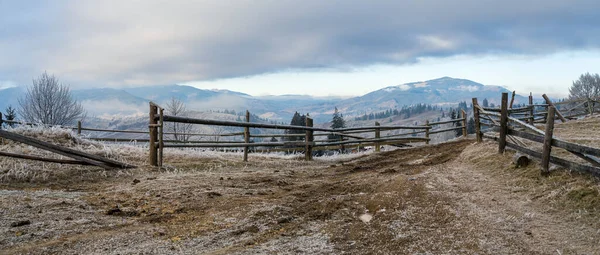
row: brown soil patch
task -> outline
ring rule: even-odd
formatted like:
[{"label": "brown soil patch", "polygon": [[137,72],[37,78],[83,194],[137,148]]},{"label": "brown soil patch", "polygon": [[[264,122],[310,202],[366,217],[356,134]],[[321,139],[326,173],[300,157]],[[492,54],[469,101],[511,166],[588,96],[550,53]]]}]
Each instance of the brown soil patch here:
[{"label": "brown soil patch", "polygon": [[[71,183],[20,183],[0,184],[0,249],[7,254],[29,253],[34,254],[58,253],[145,254],[333,254],[347,253],[354,254],[548,254],[552,253],[595,254],[600,240],[596,214],[575,211],[597,212],[597,182],[587,176],[556,174],[554,178],[565,180],[562,187],[552,186],[552,177],[540,180],[535,174],[535,165],[528,170],[514,170],[509,163],[511,155],[497,156],[492,143],[477,144],[467,139],[447,143],[378,153],[355,159],[331,161],[318,160],[310,162],[294,159],[266,159],[258,155],[251,155],[250,162],[244,163],[237,157],[202,159],[180,155],[169,155],[170,171],[137,170],[126,174],[97,178],[95,182]],[[28,219],[31,223],[13,228],[10,224]],[[367,222],[360,219],[364,214],[373,217]]]}]

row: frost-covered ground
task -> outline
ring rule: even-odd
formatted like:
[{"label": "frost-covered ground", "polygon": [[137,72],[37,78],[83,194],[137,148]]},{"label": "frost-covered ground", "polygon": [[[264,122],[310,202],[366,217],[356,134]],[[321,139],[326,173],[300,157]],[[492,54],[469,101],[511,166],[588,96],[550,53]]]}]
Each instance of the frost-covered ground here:
[{"label": "frost-covered ground", "polygon": [[[375,153],[371,151],[317,158],[313,161],[303,161],[301,155],[269,154],[250,154],[249,162],[242,162],[242,154],[195,150],[165,150],[165,168],[161,170],[146,166],[146,147],[108,145],[82,140],[63,130],[14,130],[84,151],[143,166],[137,169],[109,171],[89,166],[66,166],[0,157],[0,254],[350,254],[598,254],[600,239],[598,180],[559,169],[549,177],[540,178],[537,165],[516,169],[511,164],[511,153],[502,156],[496,155],[497,145],[492,142],[477,144],[468,139],[459,139],[448,143]],[[4,140],[0,149],[18,153],[52,156],[34,149]],[[570,125],[563,130],[574,130]]]}]

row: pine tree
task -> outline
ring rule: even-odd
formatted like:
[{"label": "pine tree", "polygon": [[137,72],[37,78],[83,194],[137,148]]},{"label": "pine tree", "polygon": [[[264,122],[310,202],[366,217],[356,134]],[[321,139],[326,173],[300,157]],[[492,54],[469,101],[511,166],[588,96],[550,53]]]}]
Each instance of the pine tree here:
[{"label": "pine tree", "polygon": [[[13,121],[16,119],[16,110],[9,105],[6,109],[5,114],[5,116],[6,120]],[[8,124],[10,127],[14,127],[14,123],[10,123]]]},{"label": "pine tree", "polygon": [[[333,129],[338,129],[347,127],[346,126],[345,121],[343,118],[343,116],[335,106],[335,108],[334,113],[332,117],[332,123],[330,127]],[[331,140],[339,140],[341,136],[337,135],[331,134],[327,137]]]},{"label": "pine tree", "polygon": [[[305,115],[301,115],[297,112],[295,112],[290,123],[290,125],[295,126],[305,126],[306,124],[306,117]],[[306,132],[302,130],[301,130],[286,130],[285,133],[288,134],[302,134]],[[290,141],[300,141],[304,140],[304,137],[288,137],[287,140]]]},{"label": "pine tree", "polygon": [[475,122],[472,116],[468,121],[467,126],[467,133],[470,134],[474,134],[475,132]]},{"label": "pine tree", "polygon": [[488,98],[484,98],[483,103],[483,107],[489,107],[489,103],[487,99]]},{"label": "pine tree", "polygon": [[[459,119],[457,118],[459,117],[457,113],[453,108],[451,114],[451,119]],[[455,130],[456,136],[460,136],[462,134],[462,130],[458,129]],[[461,122],[455,122],[455,126],[457,127],[461,127],[462,126]]]}]

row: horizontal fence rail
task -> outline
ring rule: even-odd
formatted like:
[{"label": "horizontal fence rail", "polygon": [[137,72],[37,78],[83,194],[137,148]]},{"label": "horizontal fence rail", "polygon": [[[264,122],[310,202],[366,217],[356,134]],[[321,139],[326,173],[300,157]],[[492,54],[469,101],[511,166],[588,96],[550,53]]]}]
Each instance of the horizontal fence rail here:
[{"label": "horizontal fence rail", "polygon": [[[498,141],[500,154],[504,152],[505,147],[512,148],[520,152],[541,160],[541,172],[544,176],[549,173],[549,163],[557,164],[568,169],[590,173],[600,177],[600,149],[588,146],[565,141],[553,136],[555,118],[564,123],[570,116],[563,116],[563,113],[578,112],[580,116],[594,113],[596,101],[589,99],[570,100],[566,102],[552,103],[546,95],[541,95],[547,103],[534,105],[530,94],[528,106],[519,108],[515,111],[508,108],[506,102],[508,97],[508,93],[503,93],[500,109],[479,106],[476,98],[473,98],[474,110],[478,142],[484,137]],[[561,148],[586,161],[591,165],[586,165],[560,158],[551,155],[552,147]],[[517,138],[525,139],[542,144],[544,149],[540,152],[526,147],[528,146]],[[545,131],[536,128],[533,123],[545,123]],[[492,127],[484,132],[480,131],[481,126]],[[566,108],[566,105],[574,105],[574,108]],[[559,111],[557,105],[563,105]],[[542,111],[535,111],[542,107]],[[495,135],[487,131],[500,134]]]},{"label": "horizontal fence rail", "polygon": [[[446,132],[453,132],[463,129],[463,136],[466,136],[467,122],[466,113],[462,110],[462,118],[446,121],[427,123],[421,126],[381,126],[377,121],[375,126],[352,127],[335,129],[331,128],[313,127],[311,117],[306,118],[306,126],[285,125],[277,124],[255,123],[249,121],[249,111],[246,112],[246,122],[203,119],[166,115],[164,115],[162,107],[150,102],[149,140],[150,154],[150,164],[154,166],[163,166],[162,149],[168,148],[242,148],[244,152],[244,161],[248,161],[248,150],[259,150],[266,147],[270,151],[303,151],[306,159],[311,160],[313,148],[339,149],[344,150],[345,146],[374,146],[376,151],[380,150],[381,145],[393,145],[403,147],[407,146],[406,143],[423,142],[427,144],[431,140],[429,135]],[[167,133],[161,132],[165,123],[178,123],[215,126],[236,127],[243,128],[243,142],[224,141],[220,142],[192,143],[172,143],[162,137]],[[285,130],[292,130],[305,133],[265,134],[251,134],[250,128]],[[290,138],[301,139],[298,141],[251,142],[250,138],[276,138]],[[395,130],[412,130],[412,132],[391,135],[381,136],[381,131],[392,131]],[[435,125],[449,124],[450,123],[461,123],[461,127],[434,129]],[[338,137],[339,139],[327,139],[315,140],[315,137],[324,137]],[[363,137],[357,134],[371,133],[374,138]],[[421,134],[425,136],[418,137],[413,136]],[[406,137],[411,135],[414,137]]]}]

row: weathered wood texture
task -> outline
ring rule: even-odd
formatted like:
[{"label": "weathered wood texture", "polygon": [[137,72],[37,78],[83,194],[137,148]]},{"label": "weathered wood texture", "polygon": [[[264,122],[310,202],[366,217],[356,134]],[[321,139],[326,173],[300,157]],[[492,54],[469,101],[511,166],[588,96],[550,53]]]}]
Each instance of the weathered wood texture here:
[{"label": "weathered wood texture", "polygon": [[150,139],[149,146],[149,157],[150,165],[154,166],[158,166],[158,153],[156,143],[157,145],[158,135],[157,128],[158,122],[156,118],[153,117],[157,114],[158,114],[158,106],[152,103],[150,103],[149,108],[149,141]]},{"label": "weathered wood texture", "polygon": [[508,94],[506,93],[502,93],[501,109],[500,118],[500,126],[499,147],[498,152],[502,154],[505,150],[506,144],[506,138],[508,126],[508,113],[507,109]]},{"label": "weathered wood texture", "polygon": [[478,143],[482,141],[481,132],[480,114],[479,112],[478,105],[479,107],[477,98],[472,98],[473,109],[474,113],[475,128],[476,136],[476,140]]},{"label": "weathered wood texture", "polygon": [[134,168],[135,166],[104,158],[102,157],[67,148],[31,138],[21,135],[2,130],[0,130],[0,137],[23,143],[31,146],[52,152],[97,166],[102,167],[107,169],[111,169],[116,167],[121,168]]},{"label": "weathered wood texture", "polygon": [[555,110],[556,116],[557,114],[559,118],[563,123],[567,121],[566,120],[558,109],[556,109],[556,108],[549,98],[548,98],[546,94],[543,94],[542,96],[545,100],[549,107],[555,107]]},{"label": "weathered wood texture", "polygon": [[[244,141],[247,145],[250,142],[250,128],[248,127],[244,127]],[[247,146],[243,148],[245,149],[244,150],[243,161],[246,162],[248,161],[248,155],[249,147]],[[250,121],[250,114],[248,110],[246,112],[245,119],[248,124]]]},{"label": "weathered wood texture", "polygon": [[[306,130],[306,135],[305,140],[306,144],[305,148],[305,159],[308,160],[312,160],[312,150],[314,138],[312,130]],[[306,119],[306,126],[309,127],[313,127],[313,119],[307,116]]]},{"label": "weathered wood texture", "polygon": [[[376,139],[380,139],[380,131],[381,133],[380,129],[376,129],[375,132],[375,137]],[[375,150],[376,152],[380,152],[380,150],[381,146],[377,143],[375,143]],[[380,126],[380,123],[379,122],[375,122],[375,126]]]},{"label": "weathered wood texture", "polygon": [[545,131],[543,146],[542,154],[541,169],[541,173],[546,176],[549,172],[550,157],[552,145],[551,146],[552,141],[554,126],[555,107],[550,106],[548,109],[548,116]]},{"label": "weathered wood texture", "polygon": [[0,156],[4,156],[9,157],[24,159],[39,161],[55,163],[66,164],[88,165],[93,165],[91,164],[83,161],[75,160],[59,159],[47,158],[37,156],[20,154],[11,153],[5,152],[1,152],[0,150]]}]

